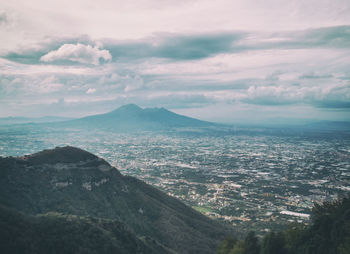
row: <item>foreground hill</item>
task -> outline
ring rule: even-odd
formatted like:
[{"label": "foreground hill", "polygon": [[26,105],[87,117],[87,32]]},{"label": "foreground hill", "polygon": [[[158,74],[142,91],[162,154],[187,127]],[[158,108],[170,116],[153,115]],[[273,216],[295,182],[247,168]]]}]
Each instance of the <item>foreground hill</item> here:
[{"label": "foreground hill", "polygon": [[0,204],[31,215],[43,214],[51,212],[56,212],[68,215],[87,216],[111,220],[117,220],[129,227],[132,234],[137,238],[151,238],[160,246],[181,253],[215,253],[219,242],[232,231],[215,221],[208,218],[187,206],[178,200],[169,196],[149,185],[135,178],[121,175],[119,171],[111,166],[105,161],[88,152],[72,147],[64,147],[43,151],[32,155],[15,158],[11,157],[5,158],[0,158]]},{"label": "foreground hill", "polygon": [[100,128],[118,131],[135,131],[144,130],[148,131],[157,130],[166,130],[172,128],[195,127],[206,127],[216,125],[213,123],[207,122],[177,114],[164,108],[147,108],[143,109],[134,104],[127,104],[113,111],[104,114],[94,115],[62,123],[60,124],[65,127],[77,127]]},{"label": "foreground hill", "polygon": [[99,253],[119,253],[123,254],[134,253],[170,253],[170,251],[153,241],[148,241],[147,238],[139,238],[134,234],[122,223],[116,220],[112,220],[100,219],[55,213],[51,213],[35,216],[27,215],[0,205],[0,239],[1,253],[21,254],[26,253],[34,253],[38,254],[57,253],[73,254],[82,253],[86,254]]}]

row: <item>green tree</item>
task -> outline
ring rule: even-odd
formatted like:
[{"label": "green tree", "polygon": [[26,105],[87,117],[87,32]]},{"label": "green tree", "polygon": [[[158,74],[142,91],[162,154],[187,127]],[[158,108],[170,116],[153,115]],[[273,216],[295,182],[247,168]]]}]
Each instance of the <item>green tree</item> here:
[{"label": "green tree", "polygon": [[221,244],[219,247],[218,252],[218,254],[229,254],[230,252],[234,247],[237,242],[237,240],[235,238],[231,237],[230,238],[226,238]]},{"label": "green tree", "polygon": [[339,245],[338,250],[339,254],[350,254],[350,237],[346,238],[345,238],[342,244],[340,244],[340,247]]},{"label": "green tree", "polygon": [[278,233],[272,232],[270,233],[264,237],[261,248],[261,254],[286,254],[287,252],[286,248],[285,247],[285,241],[282,233]]},{"label": "green tree", "polygon": [[283,231],[285,242],[285,246],[288,250],[288,253],[293,254],[293,253],[297,254],[304,253],[301,249],[302,246],[305,240],[307,231],[307,226],[303,224],[294,223],[290,225],[289,225],[287,229]]},{"label": "green tree", "polygon": [[254,231],[250,231],[247,235],[244,241],[245,254],[259,254],[260,250],[260,247],[258,238],[256,236]]},{"label": "green tree", "polygon": [[230,254],[243,254],[247,253],[245,251],[245,246],[243,241],[240,241],[236,242],[236,243],[233,248],[229,253]]}]

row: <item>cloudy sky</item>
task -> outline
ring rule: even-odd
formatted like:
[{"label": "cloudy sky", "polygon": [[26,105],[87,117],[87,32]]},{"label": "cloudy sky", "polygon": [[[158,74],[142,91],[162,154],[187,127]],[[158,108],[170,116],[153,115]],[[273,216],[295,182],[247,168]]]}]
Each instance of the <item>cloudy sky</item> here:
[{"label": "cloudy sky", "polygon": [[265,121],[272,119],[303,119],[350,120],[350,0],[215,0],[175,0],[101,1],[72,0],[48,1],[0,0],[0,117],[11,116],[37,116],[51,115],[75,117],[110,111],[124,104],[135,103],[143,107],[164,107],[179,113],[204,119],[224,122]]}]

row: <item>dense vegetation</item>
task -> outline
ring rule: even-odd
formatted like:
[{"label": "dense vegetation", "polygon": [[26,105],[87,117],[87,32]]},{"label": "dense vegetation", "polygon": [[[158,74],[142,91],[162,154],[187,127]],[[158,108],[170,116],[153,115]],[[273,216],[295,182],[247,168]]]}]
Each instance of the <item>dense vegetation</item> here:
[{"label": "dense vegetation", "polygon": [[222,243],[217,254],[350,254],[350,197],[338,201],[332,202],[326,202],[322,205],[316,204],[312,211],[312,216],[310,225],[294,224],[285,230],[280,232],[271,232],[259,241],[254,232],[250,232],[243,240],[237,240],[234,238],[228,238]]},{"label": "dense vegetation", "polygon": [[108,253],[169,253],[166,249],[158,243],[154,241],[147,241],[147,239],[139,239],[122,223],[118,221],[85,217],[70,215],[65,215],[58,213],[50,213],[42,215],[32,216],[23,214],[15,210],[0,206],[0,239],[1,253],[21,254],[30,253],[42,254],[51,253],[70,253],[74,254],[81,253],[87,254]]},{"label": "dense vegetation", "polygon": [[[55,235],[51,228],[43,228],[36,223],[28,223],[32,220],[39,223],[48,220],[47,216],[42,217],[41,214],[63,214],[71,218],[87,218],[92,217],[98,219],[118,221],[127,226],[130,233],[134,236],[134,240],[143,239],[148,242],[154,241],[157,245],[166,246],[160,250],[169,250],[181,253],[214,253],[222,240],[228,235],[232,234],[232,229],[206,217],[178,200],[135,178],[121,175],[119,171],[112,167],[105,161],[85,151],[72,147],[65,147],[45,151],[28,156],[17,158],[0,158],[0,205],[13,209],[22,213],[19,219],[19,223],[25,216],[25,226],[21,226],[25,232],[33,227],[33,235],[39,239],[46,235],[37,233],[47,231],[48,236],[52,233],[54,239],[60,238],[59,233]],[[106,243],[108,239],[114,239],[106,228],[86,220],[74,220],[74,227],[62,227],[62,236],[69,230],[81,236],[87,226],[94,232],[100,231],[106,233],[101,241]],[[49,222],[65,222],[62,218],[50,217]],[[85,236],[89,244],[94,237],[89,234]],[[76,239],[69,245],[78,242],[85,244],[83,240]],[[129,253],[145,253],[145,251],[133,251]],[[46,253],[55,253],[54,248]],[[119,233],[119,239],[124,231]],[[9,220],[6,216],[3,221]],[[17,241],[22,238],[13,238]],[[71,239],[75,239],[72,235]],[[34,251],[30,253],[38,253]]]}]

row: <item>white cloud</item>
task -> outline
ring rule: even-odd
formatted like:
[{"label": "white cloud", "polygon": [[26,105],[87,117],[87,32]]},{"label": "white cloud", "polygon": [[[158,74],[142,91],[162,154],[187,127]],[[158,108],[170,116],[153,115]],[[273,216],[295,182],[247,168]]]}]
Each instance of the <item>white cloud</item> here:
[{"label": "white cloud", "polygon": [[41,61],[47,62],[51,62],[59,60],[67,60],[81,63],[85,64],[89,64],[98,65],[101,58],[107,61],[112,59],[112,57],[108,50],[100,50],[97,46],[93,47],[90,45],[86,45],[78,43],[77,45],[71,44],[65,44],[61,46],[58,50],[51,51],[45,55],[40,58]]},{"label": "white cloud", "polygon": [[127,79],[129,80],[127,85],[125,87],[124,91],[127,92],[135,91],[142,88],[144,86],[144,82],[142,78],[137,75],[138,76],[132,77],[128,77],[127,75]]},{"label": "white cloud", "polygon": [[254,0],[223,0],[213,1],[209,0],[175,1],[142,0],[136,1],[118,1],[102,0],[97,2],[80,0],[68,1],[17,0],[15,1],[1,1],[0,8],[5,11],[7,16],[13,15],[13,26],[9,31],[0,30],[0,37],[7,39],[0,44],[0,49],[12,49],[20,44],[25,45],[35,42],[41,41],[47,36],[75,36],[81,34],[86,34],[95,39],[110,37],[117,39],[143,38],[159,32],[182,33],[204,32],[224,30],[228,31],[237,30],[271,31],[303,29],[314,27],[325,27],[350,24],[350,2],[346,0],[291,0],[287,1],[273,0],[258,1]]},{"label": "white cloud", "polygon": [[85,92],[88,94],[92,94],[96,92],[96,89],[94,88],[90,88]]}]

